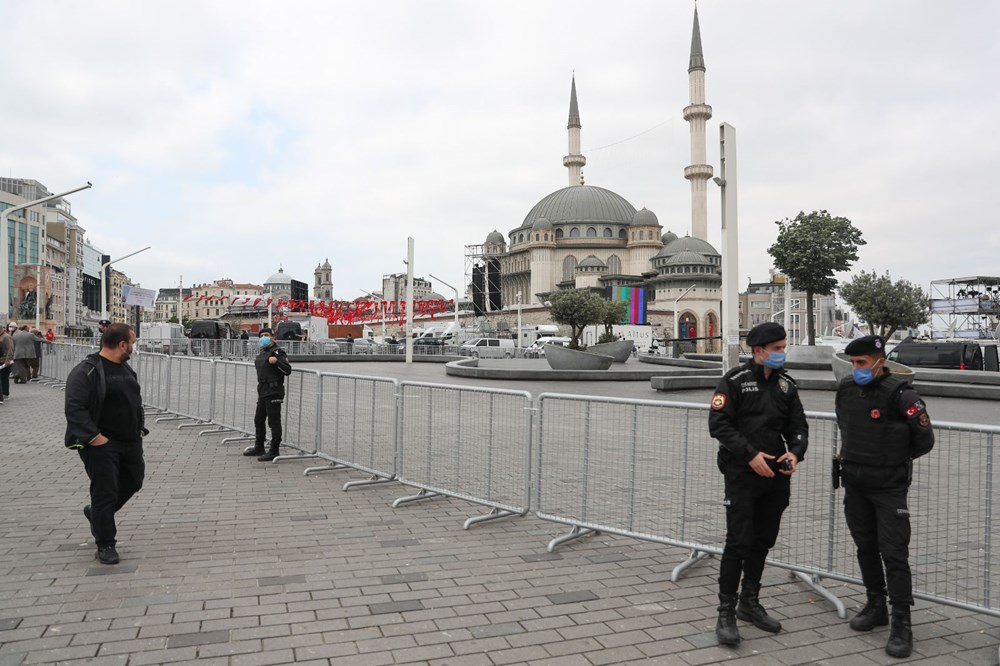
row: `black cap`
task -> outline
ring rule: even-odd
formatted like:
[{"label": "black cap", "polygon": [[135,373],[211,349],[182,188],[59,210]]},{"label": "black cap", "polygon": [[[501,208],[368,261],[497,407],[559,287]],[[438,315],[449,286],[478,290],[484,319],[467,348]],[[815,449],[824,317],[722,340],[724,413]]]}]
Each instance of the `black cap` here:
[{"label": "black cap", "polygon": [[272,334],[272,330],[271,327],[265,326],[259,330],[259,335],[270,334]]},{"label": "black cap", "polygon": [[747,343],[750,347],[763,346],[776,341],[786,339],[787,335],[784,327],[774,322],[766,322],[756,326],[750,330],[746,338]]},{"label": "black cap", "polygon": [[852,340],[845,348],[845,354],[850,356],[867,355],[883,355],[885,352],[885,344],[882,337],[875,335],[869,335]]},{"label": "black cap", "polygon": [[113,323],[109,320],[105,319],[101,319],[98,323],[99,326],[103,325],[105,326],[109,326]]}]

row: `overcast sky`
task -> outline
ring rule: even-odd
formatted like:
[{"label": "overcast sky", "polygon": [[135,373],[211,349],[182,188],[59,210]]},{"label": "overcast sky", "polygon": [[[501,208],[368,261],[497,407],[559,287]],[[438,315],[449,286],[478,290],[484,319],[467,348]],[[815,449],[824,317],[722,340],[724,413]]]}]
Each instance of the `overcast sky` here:
[{"label": "overcast sky", "polygon": [[[537,200],[566,185],[567,117],[571,73],[576,71],[586,180],[656,212],[663,227],[682,235],[690,229],[690,194],[681,171],[690,162],[688,128],[680,111],[688,103],[687,68],[694,3],[682,0],[606,1],[217,2],[41,1],[0,4],[3,48],[0,166],[4,175],[37,179],[56,192],[93,181],[94,189],[72,196],[73,211],[93,242],[115,258],[149,244],[154,248],[117,266],[148,289],[226,278],[259,284],[279,268],[312,286],[315,265],[330,258],[336,298],[351,298],[380,287],[381,275],[404,270],[407,235],[416,238],[416,272],[463,284],[464,246],[519,226]],[[820,208],[851,219],[868,241],[854,270],[873,269],[919,283],[960,275],[1000,275],[1000,234],[996,211],[1000,64],[1000,2],[978,0],[957,3],[923,0],[701,0],[699,10],[707,71],[709,161],[718,169],[718,124],[726,121],[737,127],[741,290],[749,279],[766,281],[779,219]],[[709,241],[720,247],[718,189],[709,184]]]}]

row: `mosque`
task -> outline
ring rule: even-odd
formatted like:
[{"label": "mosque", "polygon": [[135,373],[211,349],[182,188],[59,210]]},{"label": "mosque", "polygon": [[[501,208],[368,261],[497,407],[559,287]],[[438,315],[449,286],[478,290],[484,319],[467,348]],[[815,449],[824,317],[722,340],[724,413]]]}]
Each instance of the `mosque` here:
[{"label": "mosque", "polygon": [[574,77],[571,84],[568,124],[569,154],[562,159],[568,171],[568,186],[545,196],[532,207],[521,224],[505,236],[494,229],[482,246],[483,261],[499,264],[502,303],[543,304],[553,292],[572,289],[593,289],[612,299],[641,300],[646,321],[632,321],[666,327],[656,335],[673,338],[675,305],[679,321],[677,327],[681,337],[719,336],[719,318],[721,310],[721,255],[707,241],[707,181],[713,177],[713,167],[706,163],[706,121],[712,117],[712,107],[705,103],[705,69],[698,16],[695,8],[688,72],[690,103],[682,112],[690,126],[691,163],[683,172],[691,187],[691,236],[678,237],[674,232],[663,230],[654,211],[639,209],[613,191],[585,183],[581,171],[587,160],[581,151],[581,120]]}]

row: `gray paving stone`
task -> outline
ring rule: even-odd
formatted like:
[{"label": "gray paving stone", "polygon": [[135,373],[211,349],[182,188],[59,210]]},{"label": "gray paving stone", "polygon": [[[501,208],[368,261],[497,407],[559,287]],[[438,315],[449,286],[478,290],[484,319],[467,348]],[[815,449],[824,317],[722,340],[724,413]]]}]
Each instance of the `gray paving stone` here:
[{"label": "gray paving stone", "polygon": [[229,630],[210,631],[173,635],[168,638],[167,645],[168,648],[174,648],[205,645],[216,643],[225,643],[230,641],[231,633]]},{"label": "gray paving stone", "polygon": [[417,600],[409,600],[411,601],[394,602],[378,603],[369,605],[370,613],[374,615],[412,611],[423,610],[424,608],[423,604]]}]

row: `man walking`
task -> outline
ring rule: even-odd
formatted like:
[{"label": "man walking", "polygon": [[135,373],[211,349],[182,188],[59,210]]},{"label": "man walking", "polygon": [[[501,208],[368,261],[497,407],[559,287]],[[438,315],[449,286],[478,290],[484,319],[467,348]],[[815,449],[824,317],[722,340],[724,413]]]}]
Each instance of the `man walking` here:
[{"label": "man walking", "polygon": [[[292,371],[285,352],[272,338],[272,329],[264,326],[260,331],[259,345],[260,351],[255,360],[255,366],[258,383],[257,387],[258,397],[254,419],[255,431],[255,444],[243,451],[243,456],[257,456],[257,460],[266,462],[271,461],[278,457],[282,435],[281,412],[285,391],[284,380]],[[264,443],[266,436],[265,420],[270,429],[272,437],[268,451],[264,452]]]},{"label": "man walking", "polygon": [[0,328],[0,404],[9,396],[9,379],[12,369],[14,350],[14,346],[12,338],[8,332],[8,327]]},{"label": "man walking", "polygon": [[14,347],[14,367],[15,383],[27,383],[31,377],[31,366],[35,358],[34,336],[29,331],[27,325],[23,325],[12,332]]},{"label": "man walking", "polygon": [[841,382],[836,395],[836,413],[842,441],[839,463],[839,477],[845,488],[845,518],[857,548],[857,556],[867,596],[867,604],[849,624],[852,629],[864,632],[890,623],[886,602],[887,586],[891,613],[891,626],[885,652],[892,657],[908,657],[913,649],[910,608],[913,604],[911,572],[908,561],[908,549],[911,533],[907,495],[912,476],[912,460],[928,453],[934,447],[934,435],[925,403],[905,379],[890,372],[886,365],[884,340],[877,335],[854,339],[844,350],[852,360],[853,374]]},{"label": "man walking", "polygon": [[[769,616],[759,601],[760,582],[767,555],[776,542],[782,514],[789,502],[791,477],[802,460],[808,445],[808,426],[795,383],[782,369],[785,361],[786,333],[782,326],[769,322],[754,327],[747,336],[747,344],[752,348],[752,360],[726,373],[711,400],[709,423],[710,434],[719,441],[718,466],[724,477],[727,534],[720,565],[718,618],[716,633],[719,644],[736,645],[742,640],[736,624],[737,617],[767,632],[776,633],[781,630],[781,623]],[[742,591],[736,600],[742,574]]]},{"label": "man walking", "polygon": [[100,351],[89,355],[70,372],[66,383],[65,410],[67,424],[65,446],[78,451],[90,481],[90,503],[82,510],[89,522],[97,547],[96,559],[105,564],[117,564],[119,560],[116,544],[117,531],[114,514],[143,486],[144,466],[142,439],[146,434],[140,387],[136,374],[127,363],[132,354],[136,338],[131,326],[113,323],[102,335]]}]

